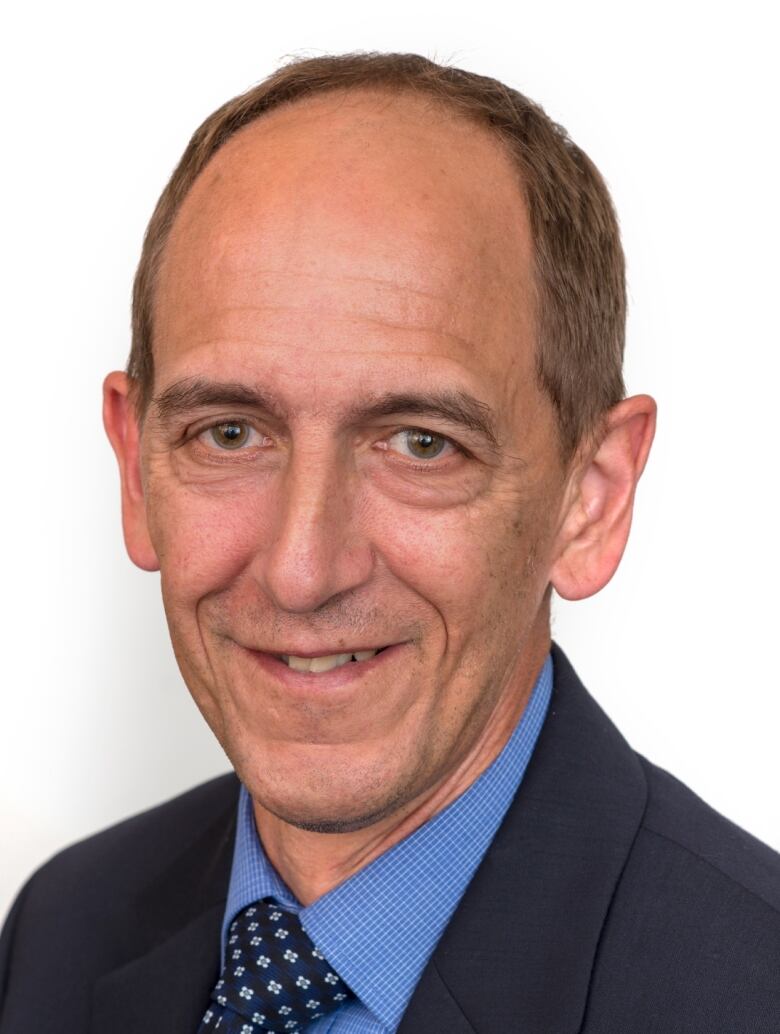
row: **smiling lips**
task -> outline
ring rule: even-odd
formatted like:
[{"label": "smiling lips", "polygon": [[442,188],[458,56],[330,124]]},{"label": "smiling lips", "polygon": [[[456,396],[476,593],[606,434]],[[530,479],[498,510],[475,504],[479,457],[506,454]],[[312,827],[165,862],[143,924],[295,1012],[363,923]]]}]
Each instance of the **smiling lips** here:
[{"label": "smiling lips", "polygon": [[310,673],[324,673],[348,663],[355,663],[369,660],[382,651],[385,647],[376,649],[362,650],[310,657],[305,657],[285,654],[277,655],[278,659],[282,661],[295,671]]}]

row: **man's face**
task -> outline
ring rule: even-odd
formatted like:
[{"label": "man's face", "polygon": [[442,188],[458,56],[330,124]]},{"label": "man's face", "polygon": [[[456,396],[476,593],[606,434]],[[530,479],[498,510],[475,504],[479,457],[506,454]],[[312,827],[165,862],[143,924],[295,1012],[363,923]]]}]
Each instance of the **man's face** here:
[{"label": "man's face", "polygon": [[356,828],[403,809],[463,768],[491,754],[513,725],[548,646],[546,589],[563,488],[554,413],[536,383],[531,239],[517,176],[498,144],[479,129],[415,98],[362,94],[325,96],[273,112],[232,139],[202,172],[177,217],[160,272],[155,317],[155,385],[142,436],[142,465],[149,532],[161,569],[163,596],[177,658],[192,694],[252,795],[272,813],[310,829]]}]

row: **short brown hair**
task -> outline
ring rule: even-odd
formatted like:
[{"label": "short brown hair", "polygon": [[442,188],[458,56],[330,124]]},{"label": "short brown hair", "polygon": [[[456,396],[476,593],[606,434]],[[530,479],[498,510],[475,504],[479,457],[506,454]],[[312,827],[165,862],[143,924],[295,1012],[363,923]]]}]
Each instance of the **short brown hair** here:
[{"label": "short brown hair", "polygon": [[239,130],[275,107],[327,91],[377,88],[428,95],[497,134],[518,166],[533,235],[537,305],[537,367],[539,382],[557,410],[563,454],[568,458],[586,435],[595,430],[603,413],[625,395],[622,372],[626,309],[623,256],[616,216],[604,180],[590,159],[537,104],[497,80],[437,63],[415,54],[357,53],[295,60],[281,67],[264,81],[220,107],[197,129],[157,203],[146,233],[133,291],[132,345],[127,372],[134,380],[135,401],[141,415],[145,412],[153,388],[153,316],[155,280],[161,257],[178,209],[196,179],[216,151]]}]

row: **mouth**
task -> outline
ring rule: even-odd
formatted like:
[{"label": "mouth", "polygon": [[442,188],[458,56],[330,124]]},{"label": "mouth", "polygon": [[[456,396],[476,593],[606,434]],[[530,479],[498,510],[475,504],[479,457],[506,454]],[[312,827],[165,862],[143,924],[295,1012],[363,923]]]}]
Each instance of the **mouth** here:
[{"label": "mouth", "polygon": [[271,655],[296,672],[316,674],[324,673],[349,664],[360,664],[372,659],[389,647],[381,647],[373,649],[358,649],[333,654],[309,656],[301,656],[289,654],[277,654]]},{"label": "mouth", "polygon": [[359,687],[372,684],[377,674],[393,664],[393,658],[405,652],[409,645],[408,640],[377,647],[368,647],[365,642],[333,653],[325,653],[326,647],[315,650],[303,650],[298,653],[285,653],[242,646],[243,653],[274,683],[288,692],[306,699],[314,692],[319,700],[323,694],[340,694],[350,692]]}]

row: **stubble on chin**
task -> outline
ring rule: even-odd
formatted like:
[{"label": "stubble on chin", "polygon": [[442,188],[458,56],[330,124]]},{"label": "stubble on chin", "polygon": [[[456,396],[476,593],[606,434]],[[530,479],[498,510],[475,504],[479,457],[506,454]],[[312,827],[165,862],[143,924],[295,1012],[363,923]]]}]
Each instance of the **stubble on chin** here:
[{"label": "stubble on chin", "polygon": [[252,797],[267,811],[286,824],[303,831],[321,834],[342,834],[356,832],[376,825],[400,811],[408,802],[403,792],[397,792],[394,796],[369,810],[365,808],[356,814],[336,814],[323,811],[321,814],[297,812],[281,808],[277,810],[259,797]]},{"label": "stubble on chin", "polygon": [[255,801],[266,811],[288,825],[305,831],[321,833],[343,833],[361,830],[381,822],[407,805],[417,794],[425,776],[421,759],[417,756],[390,759],[396,763],[388,766],[386,756],[362,761],[346,757],[337,760],[329,747],[322,745],[309,757],[299,757],[297,765],[290,753],[274,766],[272,751],[265,764],[254,756],[234,760],[237,773]]}]

